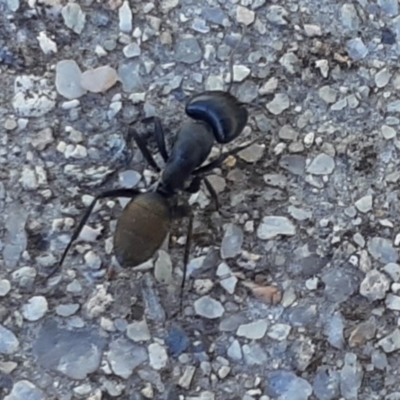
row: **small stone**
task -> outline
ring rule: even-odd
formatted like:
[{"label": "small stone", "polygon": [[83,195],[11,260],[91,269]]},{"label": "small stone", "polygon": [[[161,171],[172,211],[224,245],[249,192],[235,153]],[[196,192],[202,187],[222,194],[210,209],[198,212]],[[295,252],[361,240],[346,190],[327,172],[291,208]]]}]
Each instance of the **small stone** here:
[{"label": "small stone", "polygon": [[111,67],[107,66],[103,66],[95,69],[86,71],[82,74],[81,79],[81,86],[86,90],[93,93],[98,93],[106,91],[116,84],[118,79],[118,75],[115,69]]},{"label": "small stone", "polygon": [[5,123],[4,126],[5,129],[9,131],[16,129],[18,126],[17,122],[16,120],[12,118],[8,118]]},{"label": "small stone", "polygon": [[10,355],[16,352],[19,347],[19,341],[12,331],[8,329],[1,325],[0,326],[0,354]]},{"label": "small stone", "polygon": [[127,334],[128,338],[134,341],[134,342],[147,341],[151,339],[151,335],[147,324],[147,321],[145,319],[141,321],[135,321],[127,326]]},{"label": "small stone", "polygon": [[4,279],[1,279],[3,280],[0,280],[0,297],[3,297],[7,295],[11,289],[11,284],[8,280]]},{"label": "small stone", "polygon": [[289,15],[285,8],[281,6],[275,5],[270,5],[272,6],[268,7],[267,14],[267,20],[273,24],[279,25],[282,26],[289,24],[288,23],[285,17]]},{"label": "small stone", "polygon": [[37,38],[40,47],[44,54],[58,53],[57,52],[57,47],[56,43],[52,40],[48,38],[45,32],[40,32]]},{"label": "small stone", "polygon": [[259,93],[260,95],[264,95],[272,93],[277,89],[279,81],[278,80],[276,77],[271,77],[268,81],[263,84],[259,89]]},{"label": "small stone", "polygon": [[172,271],[172,262],[169,254],[165,251],[160,249],[158,253],[158,257],[155,264],[154,273],[155,279],[159,282],[165,284],[170,284],[173,282]]},{"label": "small stone", "polygon": [[361,346],[365,345],[368,341],[372,340],[375,336],[377,328],[376,323],[373,317],[369,320],[358,324],[356,328],[351,332],[349,339],[349,347]]},{"label": "small stone", "polygon": [[372,301],[373,301],[385,298],[387,292],[390,286],[390,282],[388,278],[382,273],[377,270],[370,270],[366,275],[360,286],[360,294],[365,297]]},{"label": "small stone", "polygon": [[254,340],[261,339],[265,336],[267,330],[268,324],[269,323],[265,320],[259,320],[257,321],[239,326],[239,327],[236,332],[237,336],[244,337],[248,339]]},{"label": "small stone", "polygon": [[193,379],[194,375],[196,371],[196,367],[194,366],[186,366],[183,374],[179,380],[179,386],[185,389],[189,389]]},{"label": "small stone", "polygon": [[228,348],[227,351],[227,353],[228,357],[234,360],[238,360],[237,361],[241,360],[243,356],[242,353],[241,347],[239,341],[235,339]]},{"label": "small stone", "polygon": [[262,240],[269,240],[276,237],[280,235],[291,236],[296,235],[296,228],[293,224],[287,217],[277,216],[267,216],[263,218],[263,219],[257,230],[257,236]]},{"label": "small stone", "polygon": [[56,307],[56,313],[60,316],[65,317],[69,317],[73,315],[79,310],[80,306],[79,304],[61,304]]},{"label": "small stone", "polygon": [[379,237],[373,237],[368,242],[368,250],[372,257],[376,259],[376,260],[385,264],[392,262],[396,262],[398,259],[398,252],[393,246],[391,241],[385,238]]},{"label": "small stone", "polygon": [[37,133],[33,139],[32,137],[31,143],[33,147],[40,151],[44,150],[49,144],[53,143],[54,139],[53,137],[53,133],[51,128],[45,128]]},{"label": "small stone", "polygon": [[354,5],[346,3],[341,8],[340,12],[341,16],[341,20],[344,27],[351,31],[356,31],[359,29],[360,21],[357,11]]},{"label": "small stone", "polygon": [[232,224],[228,224],[221,244],[221,256],[223,259],[232,258],[241,253],[244,236],[242,229],[236,225]]},{"label": "small stone", "polygon": [[45,315],[48,310],[48,304],[46,298],[42,296],[35,296],[30,298],[27,304],[22,307],[22,313],[25,319],[29,321],[36,321],[40,319]]},{"label": "small stone", "polygon": [[286,324],[276,324],[272,326],[271,327],[267,333],[267,336],[274,340],[281,341],[286,340],[291,330],[291,326]]},{"label": "small stone", "polygon": [[340,378],[338,372],[330,370],[327,367],[323,366],[319,368],[315,376],[313,384],[313,389],[316,396],[318,400],[335,400],[340,397],[339,386],[339,382]]},{"label": "small stone", "polygon": [[335,103],[337,98],[337,91],[329,86],[324,86],[319,89],[319,97],[327,103]]},{"label": "small stone", "polygon": [[363,371],[362,367],[358,361],[356,355],[352,353],[346,353],[343,367],[340,373],[340,388],[342,396],[346,399],[358,399],[358,392],[361,386],[363,377]]},{"label": "small stone", "polygon": [[289,98],[286,94],[282,93],[277,93],[274,97],[274,99],[268,103],[267,103],[266,107],[271,113],[275,115],[279,115],[284,111],[290,107],[290,102]]},{"label": "small stone", "polygon": [[268,387],[267,395],[273,398],[283,400],[308,400],[312,393],[312,387],[305,379],[298,377],[295,373],[283,370],[276,370],[268,373],[267,377]]},{"label": "small stone", "polygon": [[45,400],[46,396],[44,392],[40,389],[35,386],[34,384],[27,380],[20,380],[15,383],[9,395],[5,396],[3,400]]},{"label": "small stone", "polygon": [[333,157],[324,153],[321,153],[314,158],[307,168],[307,172],[314,175],[328,175],[332,173],[335,167],[335,162]]},{"label": "small stone", "polygon": [[160,370],[166,367],[168,360],[168,356],[166,351],[164,347],[158,343],[153,343],[148,346],[149,356],[149,362],[151,367],[156,370]]},{"label": "small stone", "polygon": [[387,68],[384,68],[378,72],[375,76],[375,83],[378,88],[382,88],[386,86],[388,83],[392,75]]},{"label": "small stone", "polygon": [[130,58],[137,57],[141,55],[141,50],[140,46],[136,43],[130,43],[123,48],[123,52],[125,56],[125,57]]},{"label": "small stone", "polygon": [[247,26],[251,24],[255,21],[255,12],[244,7],[239,5],[236,10],[236,20],[239,24],[243,24]]},{"label": "small stone", "polygon": [[247,66],[241,65],[237,65],[233,66],[233,81],[236,82],[241,82],[243,81],[250,75],[251,71]]},{"label": "small stone", "polygon": [[214,299],[209,296],[203,296],[194,302],[194,307],[196,314],[201,316],[205,318],[212,319],[220,318],[225,312],[224,308],[220,302]]},{"label": "small stone", "polygon": [[238,153],[238,156],[243,160],[249,163],[254,163],[258,161],[262,158],[263,155],[265,150],[265,146],[256,143],[243,150]]},{"label": "small stone", "polygon": [[389,309],[397,311],[400,311],[400,297],[389,293],[386,298],[385,301],[386,307]]},{"label": "small stone", "polygon": [[124,32],[128,33],[132,31],[132,12],[128,0],[125,0],[122,4],[118,11],[119,17],[119,31]]},{"label": "small stone", "polygon": [[180,36],[176,43],[175,50],[175,61],[184,63],[189,65],[194,64],[198,62],[202,59],[202,51],[199,44],[198,40],[193,36],[189,35]]},{"label": "small stone", "polygon": [[394,282],[398,282],[400,279],[400,265],[395,263],[387,263],[383,269],[392,279]]},{"label": "small stone", "polygon": [[217,276],[221,279],[220,283],[223,288],[230,294],[233,294],[235,291],[236,285],[238,281],[238,278],[232,274],[232,272],[228,265],[225,263],[221,263],[218,267],[216,272]]},{"label": "small stone", "polygon": [[320,26],[312,24],[305,24],[304,26],[304,30],[307,36],[310,37],[315,37],[320,36],[322,35],[322,31]]},{"label": "small stone", "polygon": [[372,195],[366,195],[355,202],[355,207],[362,213],[366,213],[370,211],[371,211],[373,203]]},{"label": "small stone", "polygon": [[102,264],[101,258],[91,250],[84,255],[84,259],[87,266],[92,269],[100,269],[100,268]]},{"label": "small stone", "polygon": [[380,7],[381,7],[382,11],[389,15],[390,16],[395,16],[399,13],[398,2],[397,0],[378,0],[377,2]]},{"label": "small stone", "polygon": [[383,349],[385,353],[391,353],[400,349],[400,331],[399,329],[395,329],[392,333],[381,339],[378,343],[379,346]]},{"label": "small stone", "polygon": [[56,78],[55,82],[56,88],[58,93],[64,97],[70,100],[78,98],[84,95],[86,91],[81,85],[81,77],[82,73],[77,63],[73,60],[62,60],[57,63],[56,68]]},{"label": "small stone", "polygon": [[296,141],[298,138],[298,132],[289,125],[285,125],[280,129],[278,134],[280,139],[285,140],[292,141]]},{"label": "small stone", "polygon": [[83,31],[86,19],[86,17],[78,3],[69,2],[66,6],[64,6],[61,12],[65,25],[79,35]]},{"label": "small stone", "polygon": [[393,139],[396,137],[397,133],[395,129],[389,126],[385,125],[384,124],[381,128],[381,130],[383,137],[387,140]]},{"label": "small stone", "polygon": [[351,58],[356,61],[359,61],[363,59],[367,56],[368,52],[368,50],[361,38],[354,38],[356,39],[352,39],[347,42],[347,50]]},{"label": "small stone", "polygon": [[20,1],[18,0],[5,0],[5,2],[4,2],[8,8],[11,12],[15,12],[19,9],[20,5]]}]

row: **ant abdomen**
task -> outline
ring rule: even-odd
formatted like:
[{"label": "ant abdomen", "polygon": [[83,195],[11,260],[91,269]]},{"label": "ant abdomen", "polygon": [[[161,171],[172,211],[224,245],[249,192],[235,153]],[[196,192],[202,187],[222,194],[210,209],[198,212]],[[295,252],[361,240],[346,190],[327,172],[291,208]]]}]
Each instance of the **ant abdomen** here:
[{"label": "ant abdomen", "polygon": [[232,141],[240,135],[247,123],[248,119],[248,111],[234,96],[227,92],[221,91],[208,91],[194,95],[186,105],[185,111],[188,116],[193,119],[202,121],[208,124],[212,128],[216,140],[220,143],[228,143]]},{"label": "ant abdomen", "polygon": [[124,209],[121,216],[118,220],[114,237],[114,253],[117,260],[121,267],[134,267],[150,259],[162,245],[170,229],[171,223],[171,213],[169,204],[166,198],[155,192],[148,192],[139,195],[130,201]]}]

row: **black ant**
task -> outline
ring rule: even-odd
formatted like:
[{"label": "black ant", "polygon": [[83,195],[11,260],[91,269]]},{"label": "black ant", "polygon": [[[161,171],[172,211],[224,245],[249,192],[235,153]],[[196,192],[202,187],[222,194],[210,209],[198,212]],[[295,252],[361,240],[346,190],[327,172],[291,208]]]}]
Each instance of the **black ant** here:
[{"label": "black ant", "polygon": [[[135,189],[124,188],[106,191],[97,195],[83,216],[63,254],[59,263],[47,277],[51,277],[62,264],[73,241],[77,239],[98,200],[113,197],[123,197],[132,199],[126,206],[117,222],[114,238],[114,252],[119,264],[123,267],[131,267],[136,266],[150,259],[161,246],[169,233],[173,220],[189,216],[188,230],[184,254],[184,267],[181,288],[184,288],[193,224],[193,215],[188,204],[178,206],[176,194],[180,191],[197,193],[203,180],[215,203],[218,211],[219,206],[216,192],[204,175],[221,165],[228,156],[233,155],[252,145],[255,141],[221,154],[218,158],[204,166],[201,166],[207,159],[216,140],[220,144],[231,142],[240,135],[248,121],[248,110],[229,92],[214,90],[193,95],[186,104],[185,112],[193,120],[186,123],[180,128],[169,155],[167,152],[162,124],[160,118],[152,117],[155,125],[154,134],[158,149],[165,163],[160,179],[153,189],[145,192]],[[162,172],[142,139],[134,129],[129,128],[129,137],[134,140],[146,160],[157,172]],[[235,49],[231,52],[230,61],[231,81],[228,88],[231,89],[233,77],[232,59]],[[240,46],[244,33],[236,47]],[[190,178],[190,184],[186,186]]]}]

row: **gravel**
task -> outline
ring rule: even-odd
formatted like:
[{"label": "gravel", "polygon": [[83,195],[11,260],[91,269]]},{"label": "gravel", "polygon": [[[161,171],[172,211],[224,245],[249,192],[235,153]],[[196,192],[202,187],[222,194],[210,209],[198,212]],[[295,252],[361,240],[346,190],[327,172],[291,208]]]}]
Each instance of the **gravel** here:
[{"label": "gravel", "polygon": [[[96,2],[6,0],[0,3],[0,40],[0,144],[0,397],[6,399],[172,399],[315,400],[398,399],[400,285],[398,183],[400,106],[398,65],[400,29],[400,8],[397,0],[337,2],[243,0],[239,2],[163,0],[159,2],[135,2],[124,0]],[[168,152],[181,125],[187,118],[184,105],[190,95],[206,90],[227,90],[232,77],[231,93],[248,108],[249,121],[243,132],[231,143],[213,146],[212,158],[245,142],[258,141],[225,161],[207,176],[219,199],[220,208],[217,212],[204,184],[196,195],[181,194],[193,206],[194,226],[181,311],[179,305],[187,220],[175,221],[169,237],[155,257],[137,268],[120,268],[114,256],[113,237],[116,221],[128,199],[115,197],[99,201],[59,272],[46,284],[41,278],[57,264],[85,209],[99,192],[120,187],[144,190],[154,186],[160,175],[152,170],[128,136],[128,125],[141,135],[160,165],[164,165],[153,137],[154,123],[143,118],[159,116],[164,128]],[[230,51],[237,46],[232,72],[229,67]]]}]

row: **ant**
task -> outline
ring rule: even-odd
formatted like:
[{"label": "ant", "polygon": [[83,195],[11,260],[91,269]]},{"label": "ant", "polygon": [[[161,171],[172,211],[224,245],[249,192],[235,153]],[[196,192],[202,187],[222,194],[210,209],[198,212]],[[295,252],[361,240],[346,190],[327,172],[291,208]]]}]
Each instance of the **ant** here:
[{"label": "ant", "polygon": [[[214,160],[202,166],[209,156],[215,141],[221,144],[230,143],[239,136],[248,122],[248,110],[230,92],[233,79],[233,56],[236,49],[242,43],[244,30],[240,40],[230,56],[230,82],[228,92],[220,90],[207,91],[191,96],[186,104],[185,112],[192,119],[184,123],[177,134],[170,153],[167,152],[162,123],[158,117],[151,117],[154,123],[154,135],[158,149],[165,163],[160,179],[153,188],[145,192],[131,188],[122,188],[102,192],[96,196],[83,216],[63,254],[59,264],[48,274],[46,279],[50,278],[62,264],[74,240],[77,239],[98,200],[113,197],[123,197],[132,199],[124,208],[117,222],[113,243],[116,258],[121,267],[134,267],[150,259],[162,245],[168,234],[174,220],[189,217],[188,230],[184,253],[183,278],[181,284],[181,306],[193,226],[193,214],[188,204],[177,205],[177,194],[181,191],[195,193],[199,191],[201,183],[204,182],[214,201],[218,211],[219,208],[217,194],[205,176],[209,172],[221,165],[228,156],[236,154],[255,143],[256,140],[224,153]],[[129,128],[128,138],[135,141],[143,156],[151,167],[157,171],[162,172],[147,147],[135,129]]]}]

